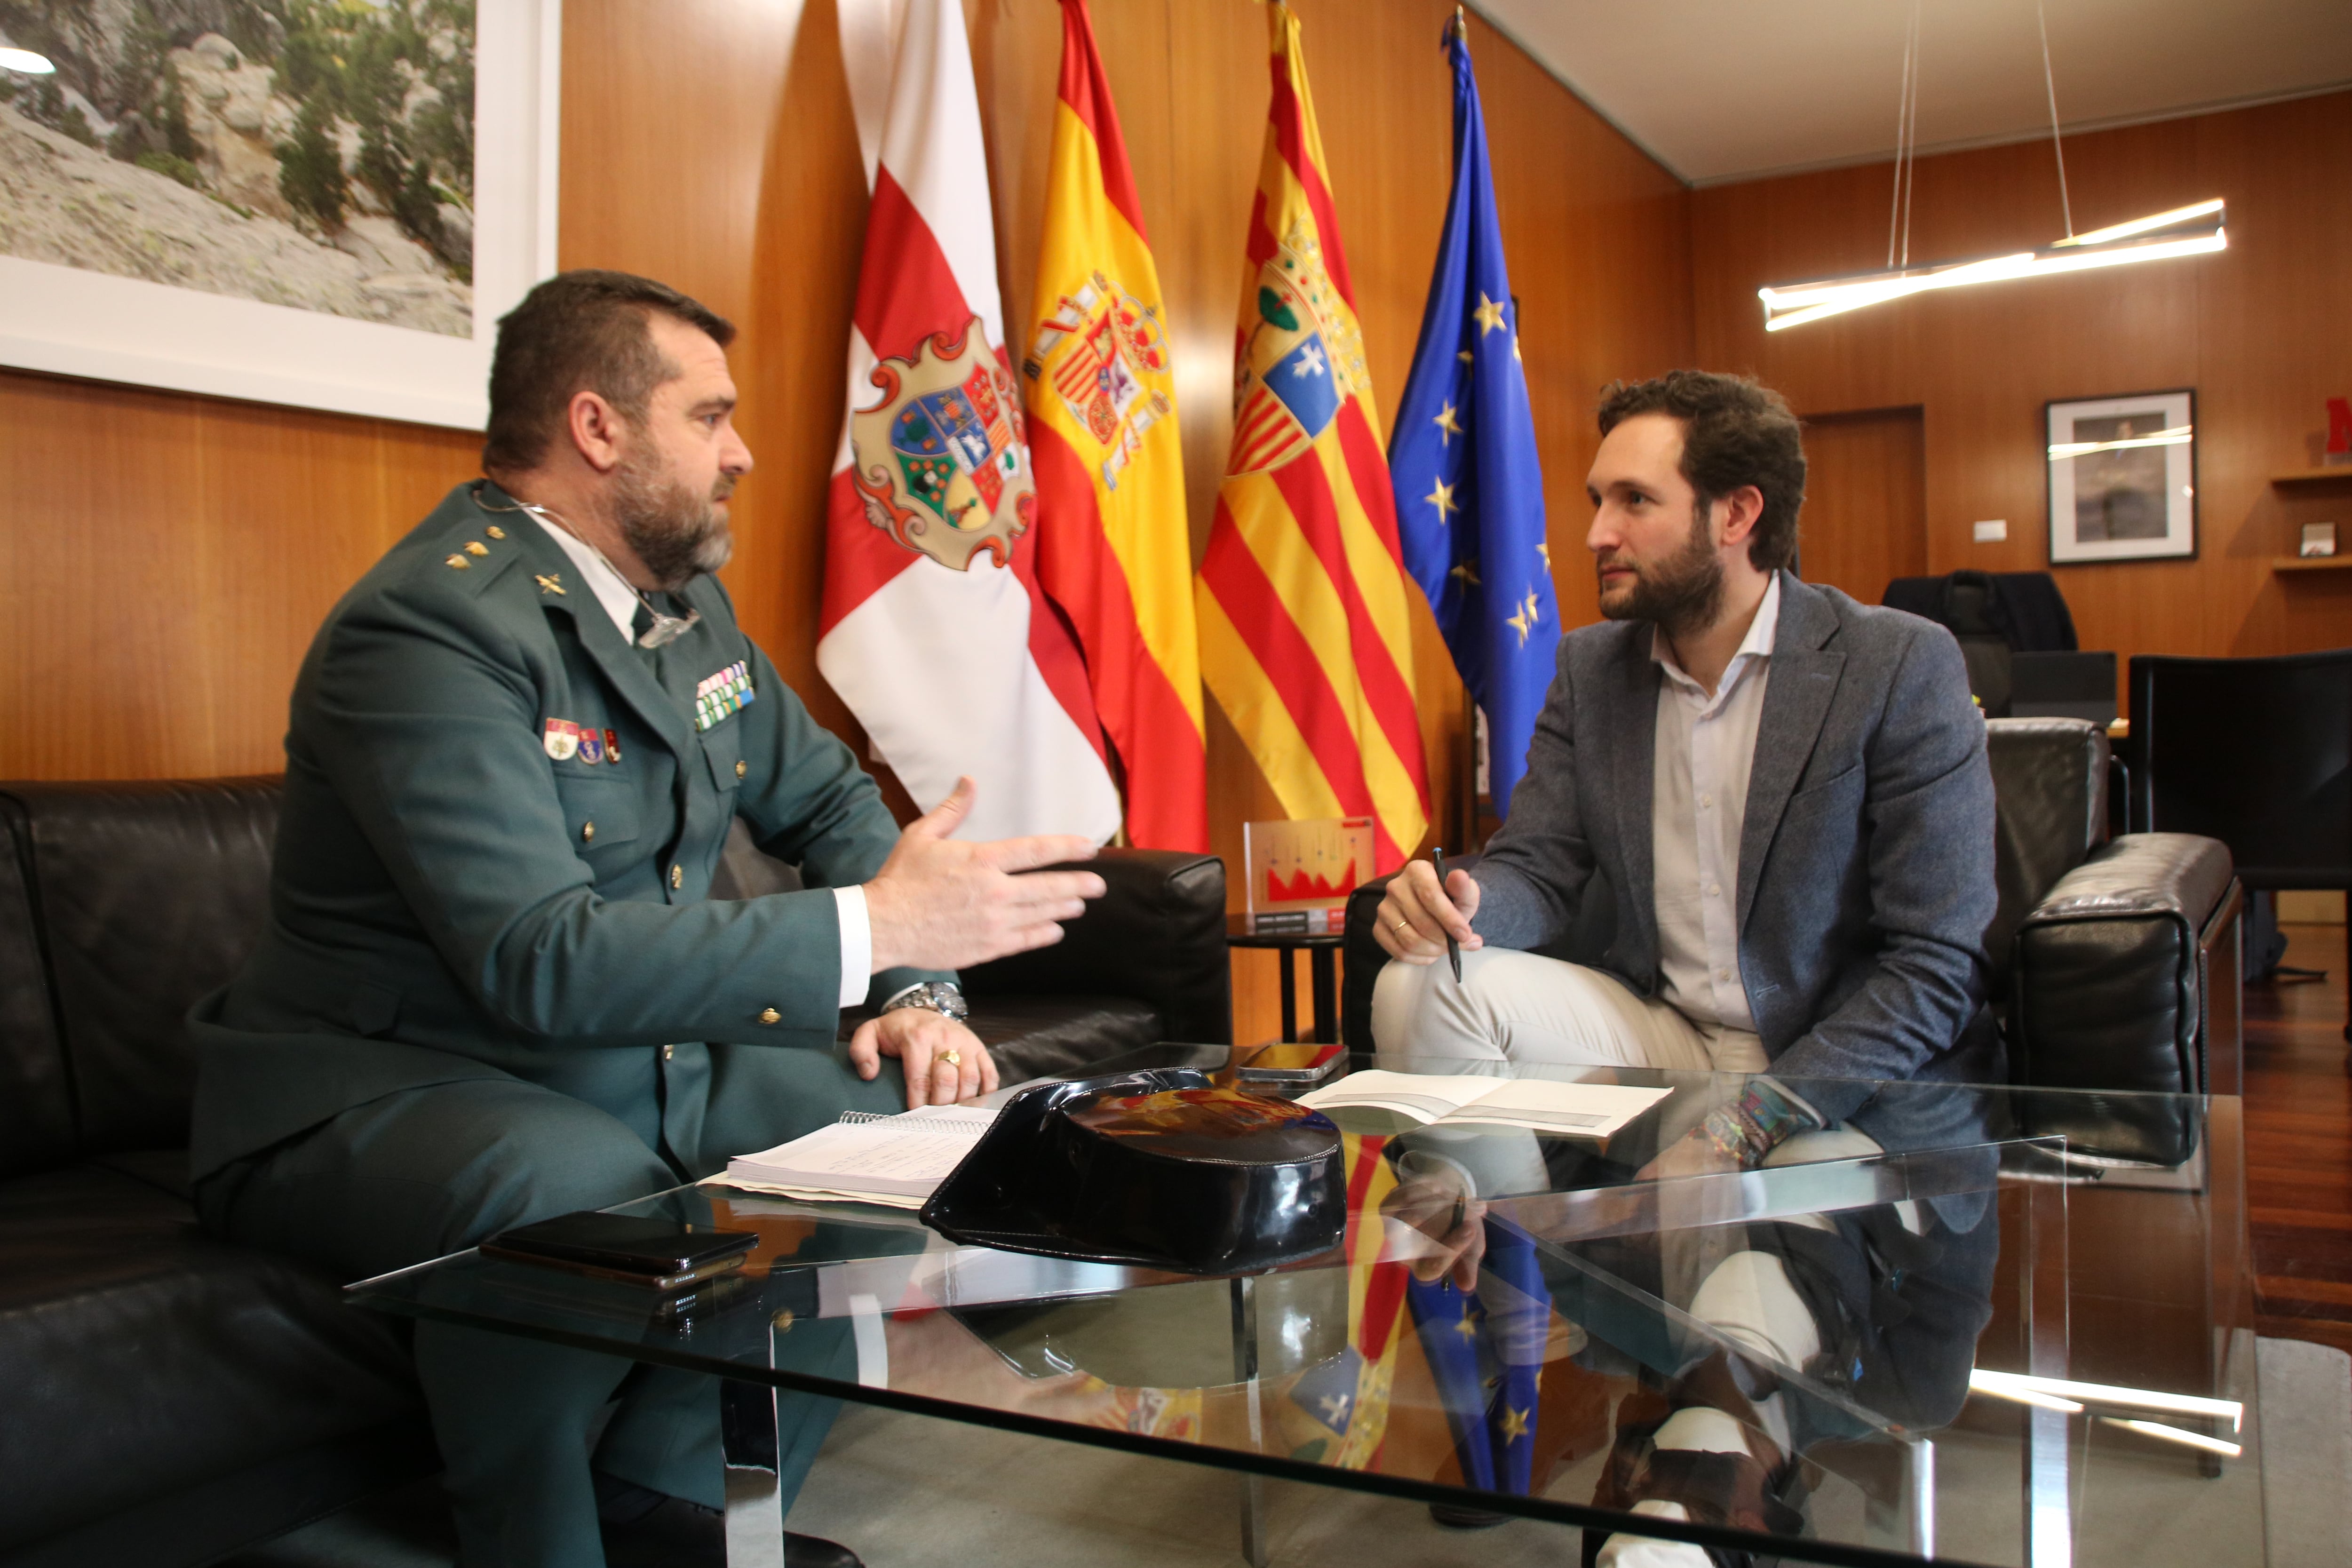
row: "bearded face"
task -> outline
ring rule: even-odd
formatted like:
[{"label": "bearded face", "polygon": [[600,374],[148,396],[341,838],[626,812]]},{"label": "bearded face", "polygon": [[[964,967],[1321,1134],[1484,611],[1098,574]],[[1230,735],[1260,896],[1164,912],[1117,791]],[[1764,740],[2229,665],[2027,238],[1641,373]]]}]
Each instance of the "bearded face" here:
[{"label": "bearded face", "polygon": [[627,544],[665,589],[677,589],[696,575],[718,572],[731,558],[732,536],[724,505],[735,487],[736,476],[721,472],[708,492],[699,492],[681,479],[651,439],[632,439],[614,473],[613,517]]},{"label": "bearded face", "polygon": [[1651,621],[1664,628],[1669,638],[1712,625],[1720,613],[1726,591],[1726,572],[1713,542],[1709,523],[1712,506],[1702,500],[1694,503],[1692,527],[1684,543],[1668,555],[1645,561],[1623,547],[1598,559],[1597,570],[1632,574],[1632,582],[1602,580],[1600,608],[1606,619]]}]

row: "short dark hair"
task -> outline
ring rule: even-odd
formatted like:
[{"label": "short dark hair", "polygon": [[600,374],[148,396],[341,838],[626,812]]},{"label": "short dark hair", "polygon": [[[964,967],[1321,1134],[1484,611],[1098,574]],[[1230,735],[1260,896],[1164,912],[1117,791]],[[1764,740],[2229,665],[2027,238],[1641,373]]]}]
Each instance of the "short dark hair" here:
[{"label": "short dark hair", "polygon": [[633,425],[643,424],[654,388],[680,373],[654,345],[648,323],[656,310],[702,331],[724,349],[736,334],[733,325],[696,300],[656,280],[618,271],[581,269],[562,272],[540,283],[499,322],[489,382],[489,420],[481,460],[486,470],[524,471],[538,466],[549,442],[562,430],[572,398],[582,390],[596,391]]},{"label": "short dark hair", "polygon": [[1704,509],[1743,486],[1756,486],[1764,504],[1748,549],[1750,563],[1765,572],[1790,565],[1795,559],[1807,468],[1799,423],[1783,396],[1752,378],[1694,370],[1675,370],[1663,376],[1635,383],[1615,382],[1603,389],[1597,417],[1603,437],[1629,417],[1653,413],[1664,414],[1681,423],[1685,440],[1679,470]]}]

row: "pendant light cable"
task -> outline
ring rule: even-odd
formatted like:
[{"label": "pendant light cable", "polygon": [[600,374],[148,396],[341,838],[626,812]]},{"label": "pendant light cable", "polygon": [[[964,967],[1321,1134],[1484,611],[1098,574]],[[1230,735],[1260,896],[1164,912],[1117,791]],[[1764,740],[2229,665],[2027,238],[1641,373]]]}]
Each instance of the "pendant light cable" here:
[{"label": "pendant light cable", "polygon": [[1890,211],[1890,230],[1887,266],[1891,270],[1898,265],[1898,237],[1902,264],[1907,265],[1909,195],[1908,180],[1912,174],[1911,153],[1916,129],[1918,55],[1922,0],[1914,0],[1906,37],[1899,98],[1895,182]]},{"label": "pendant light cable", "polygon": [[2036,0],[2038,27],[2040,34],[2042,62],[2053,130],[2053,139],[2062,200],[2062,210],[2067,238],[2074,237],[2063,158],[2048,38],[2043,0]]}]

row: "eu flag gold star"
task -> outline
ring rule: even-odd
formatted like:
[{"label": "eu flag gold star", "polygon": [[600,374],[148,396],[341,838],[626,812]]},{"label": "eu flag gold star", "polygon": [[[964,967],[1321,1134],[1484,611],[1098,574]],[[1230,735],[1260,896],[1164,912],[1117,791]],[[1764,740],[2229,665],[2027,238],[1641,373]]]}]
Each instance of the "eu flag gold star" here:
[{"label": "eu flag gold star", "polygon": [[1529,633],[1540,620],[1537,596],[1531,590],[1512,616],[1507,618],[1507,623],[1518,633],[1519,646],[1524,647]]},{"label": "eu flag gold star", "polygon": [[1476,1337],[1477,1330],[1473,1306],[1467,1300],[1464,1304],[1461,1319],[1453,1328],[1466,1340]]},{"label": "eu flag gold star", "polygon": [[1481,303],[1473,312],[1480,326],[1482,339],[1485,334],[1504,326],[1504,304],[1488,299],[1482,290],[1480,296]]},{"label": "eu flag gold star", "polygon": [[1528,1418],[1532,1412],[1513,1409],[1507,1403],[1503,1413],[1501,1426],[1507,1444],[1528,1436]]},{"label": "eu flag gold star", "polygon": [[1423,499],[1438,508],[1442,526],[1450,522],[1449,511],[1459,509],[1454,499],[1454,487],[1449,486],[1442,480],[1433,480],[1434,488],[1432,493]]},{"label": "eu flag gold star", "polygon": [[1476,586],[1480,584],[1480,579],[1474,563],[1465,562],[1453,566],[1449,574],[1463,579],[1468,586]]},{"label": "eu flag gold star", "polygon": [[1463,430],[1457,420],[1455,407],[1449,401],[1439,416],[1433,417],[1433,422],[1440,427],[1442,447],[1450,446],[1450,437],[1454,434],[1462,434]]},{"label": "eu flag gold star", "polygon": [[1535,546],[1547,571],[1550,569],[1551,564],[1549,557],[1548,542],[1538,541]]}]

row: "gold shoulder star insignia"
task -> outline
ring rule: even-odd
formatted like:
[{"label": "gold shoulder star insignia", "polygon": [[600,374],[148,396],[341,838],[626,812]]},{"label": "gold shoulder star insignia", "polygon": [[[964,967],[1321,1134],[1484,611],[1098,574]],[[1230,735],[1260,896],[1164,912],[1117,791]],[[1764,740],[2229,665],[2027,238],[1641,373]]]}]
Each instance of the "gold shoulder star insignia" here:
[{"label": "gold shoulder star insignia", "polygon": [[1452,510],[1458,510],[1458,506],[1453,498],[1454,487],[1446,485],[1443,480],[1433,480],[1434,488],[1432,493],[1423,499],[1438,508],[1442,526],[1450,521],[1449,514]]},{"label": "gold shoulder star insignia", "polygon": [[1479,306],[1475,309],[1474,314],[1480,326],[1482,339],[1486,333],[1504,327],[1504,304],[1488,299],[1481,290]]},{"label": "gold shoulder star insignia", "polygon": [[1457,420],[1455,407],[1449,402],[1445,405],[1440,415],[1433,417],[1433,421],[1441,430],[1442,447],[1450,445],[1450,435],[1464,433]]},{"label": "gold shoulder star insignia", "polygon": [[560,580],[560,573],[551,574],[535,574],[537,582],[543,594],[550,594],[561,596],[566,596],[566,592]]},{"label": "gold shoulder star insignia", "polygon": [[1528,1436],[1528,1418],[1532,1412],[1513,1409],[1506,1404],[1501,1423],[1507,1444]]}]

